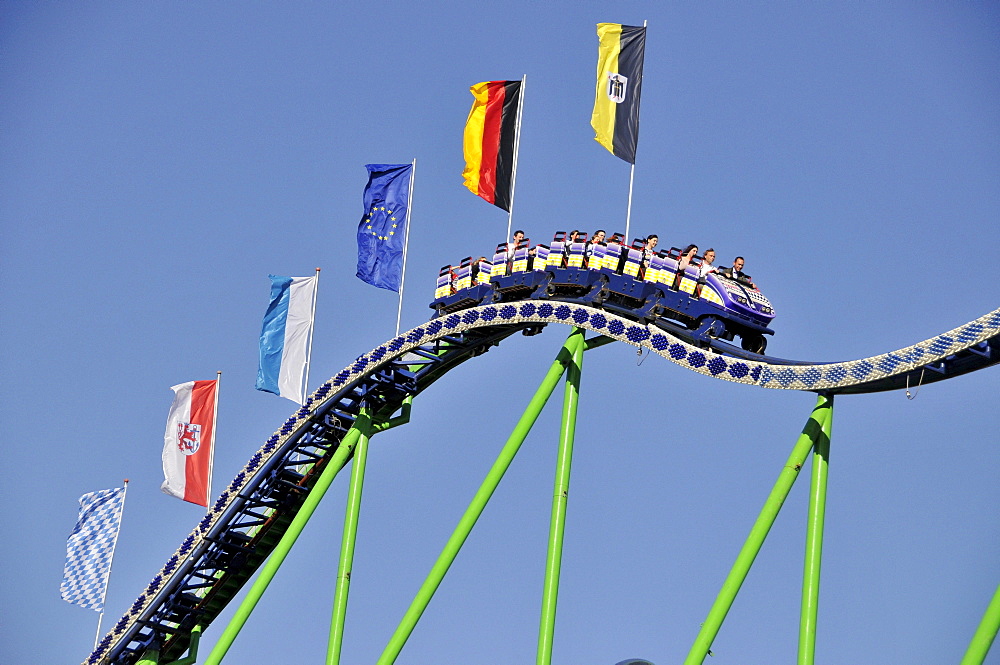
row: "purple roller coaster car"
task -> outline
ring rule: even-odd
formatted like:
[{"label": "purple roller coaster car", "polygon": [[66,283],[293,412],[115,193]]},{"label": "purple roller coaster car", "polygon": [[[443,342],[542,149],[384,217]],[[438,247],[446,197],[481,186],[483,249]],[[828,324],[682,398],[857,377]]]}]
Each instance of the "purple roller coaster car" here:
[{"label": "purple roller coaster car", "polygon": [[771,302],[748,280],[731,278],[717,272],[698,277],[702,258],[697,256],[679,273],[680,250],[674,247],[654,253],[646,264],[643,260],[643,241],[636,239],[630,247],[623,244],[618,233],[609,242],[587,243],[585,236],[572,243],[564,232],[557,232],[551,244],[531,246],[527,238],[510,252],[506,242],[499,245],[492,259],[467,257],[457,266],[444,266],[439,273],[434,301],[429,305],[439,315],[486,303],[545,298],[597,306],[634,319],[646,321],[693,341],[708,345],[716,340],[731,341],[739,335],[743,350],[762,355],[767,347],[764,335],[773,335],[769,325],[775,314]]}]

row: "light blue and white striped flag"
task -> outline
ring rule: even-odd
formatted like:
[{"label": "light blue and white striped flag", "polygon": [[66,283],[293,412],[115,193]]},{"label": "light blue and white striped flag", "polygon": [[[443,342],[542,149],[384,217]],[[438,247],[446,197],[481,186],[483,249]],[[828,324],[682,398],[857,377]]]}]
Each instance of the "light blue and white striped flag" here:
[{"label": "light blue and white striped flag", "polygon": [[61,597],[67,602],[100,612],[104,610],[104,603],[113,554],[120,526],[125,492],[125,487],[91,492],[79,498],[80,508],[78,520],[67,542],[67,555],[61,587]]},{"label": "light blue and white striped flag", "polygon": [[271,282],[271,292],[269,305],[263,321],[260,339],[260,353],[256,389],[276,394],[300,404],[304,404],[309,342],[312,333],[314,314],[314,300],[318,277],[288,277],[269,275]]}]

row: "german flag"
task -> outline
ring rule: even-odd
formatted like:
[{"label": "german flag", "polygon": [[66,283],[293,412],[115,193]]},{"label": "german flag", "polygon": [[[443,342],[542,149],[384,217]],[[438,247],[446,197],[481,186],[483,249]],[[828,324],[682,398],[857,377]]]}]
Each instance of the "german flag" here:
[{"label": "german flag", "polygon": [[465,185],[471,192],[506,211],[510,212],[517,127],[517,114],[521,91],[522,81],[492,81],[475,84],[469,89],[475,99],[469,114],[464,134],[464,153],[466,164],[463,174]]},{"label": "german flag", "polygon": [[616,156],[634,165],[638,136],[639,112],[646,28],[610,23],[601,23],[596,25],[599,42],[596,95],[591,124],[596,133],[595,139]]}]

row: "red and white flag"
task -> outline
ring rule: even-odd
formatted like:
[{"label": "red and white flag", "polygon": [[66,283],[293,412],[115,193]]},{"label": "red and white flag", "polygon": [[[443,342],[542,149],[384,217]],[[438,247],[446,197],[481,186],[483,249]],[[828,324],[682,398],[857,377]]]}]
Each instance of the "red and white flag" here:
[{"label": "red and white flag", "polygon": [[164,439],[162,458],[165,479],[161,486],[162,492],[186,501],[207,507],[210,493],[215,425],[215,412],[218,380],[192,381],[172,386],[175,395],[168,417]]}]

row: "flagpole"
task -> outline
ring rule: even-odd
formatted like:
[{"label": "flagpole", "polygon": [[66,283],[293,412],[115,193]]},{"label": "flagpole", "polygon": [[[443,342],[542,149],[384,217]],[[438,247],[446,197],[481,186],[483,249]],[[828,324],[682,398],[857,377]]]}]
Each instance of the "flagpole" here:
[{"label": "flagpole", "polygon": [[[626,246],[630,246],[631,241],[630,230],[630,221],[633,192],[633,188],[635,165],[634,157],[631,164],[629,188],[626,221],[626,229],[625,240]],[[636,131],[638,134],[638,126],[640,114],[639,110],[641,106],[641,96],[636,108]],[[647,20],[644,20],[643,26],[644,30],[647,26]],[[640,84],[641,86],[641,77]]]},{"label": "flagpole", "polygon": [[318,281],[321,269],[320,267],[315,267],[315,277],[316,283],[314,284],[310,323],[304,378],[304,382],[302,386],[301,394],[305,397],[308,387],[308,381],[311,365],[311,355],[313,344],[313,339],[316,307],[318,292]]},{"label": "flagpole", "polygon": [[633,191],[633,187],[635,166],[634,161],[631,165],[630,174],[629,188],[627,209],[625,241],[626,246],[630,246],[631,241],[629,232],[630,228],[630,220]]},{"label": "flagpole", "polygon": [[219,395],[221,384],[221,371],[217,371],[217,375],[213,408],[212,432],[207,489],[206,502],[206,507],[210,506],[212,493],[211,490],[214,465],[214,460],[216,445],[218,421],[218,411]]},{"label": "flagpole", "polygon": [[408,198],[404,238],[403,259],[402,270],[399,294],[399,302],[397,314],[396,331],[396,336],[398,336],[400,331],[401,313],[402,308],[403,292],[405,281],[405,273],[412,205],[412,197],[414,186],[416,163],[417,161],[415,157],[412,162],[411,174],[409,184]]},{"label": "flagpole", "polygon": [[110,578],[111,570],[113,563],[116,546],[121,527],[121,521],[124,511],[124,504],[127,493],[127,489],[129,480],[124,478],[124,488],[122,496],[122,508],[119,517],[119,521],[118,528],[116,532],[109,561],[107,577],[101,601],[101,611],[99,615],[93,650],[96,651],[99,643],[101,632],[101,626],[104,613],[104,609]]},{"label": "flagpole", "polygon": [[516,180],[521,124],[526,85],[526,73],[522,77],[522,83],[517,113],[516,118],[514,154],[514,159],[512,173],[510,203],[510,209],[508,212],[508,219],[507,242],[511,241],[512,218],[514,203],[514,193],[516,184]]}]

